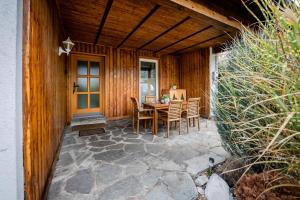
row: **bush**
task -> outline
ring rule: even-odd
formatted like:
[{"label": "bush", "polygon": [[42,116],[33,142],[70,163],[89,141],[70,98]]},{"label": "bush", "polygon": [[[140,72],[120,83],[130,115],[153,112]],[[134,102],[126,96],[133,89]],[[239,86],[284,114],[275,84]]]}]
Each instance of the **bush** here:
[{"label": "bush", "polygon": [[225,62],[219,68],[218,90],[215,115],[219,132],[224,142],[225,147],[234,154],[244,158],[246,171],[251,168],[257,171],[270,170],[277,170],[287,175],[299,177],[300,173],[300,15],[299,0],[288,4],[287,1],[280,1],[275,4],[273,0],[261,0],[255,2],[259,7],[264,16],[265,21],[258,20],[257,27],[243,28],[239,38],[234,39],[233,43],[227,46],[225,50],[229,52],[226,56]]}]

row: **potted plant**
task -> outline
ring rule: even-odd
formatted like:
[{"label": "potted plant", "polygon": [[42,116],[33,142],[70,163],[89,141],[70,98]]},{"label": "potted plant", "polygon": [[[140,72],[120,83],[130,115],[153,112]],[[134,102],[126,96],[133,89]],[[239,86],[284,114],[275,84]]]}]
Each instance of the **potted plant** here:
[{"label": "potted plant", "polygon": [[161,102],[162,103],[168,104],[170,100],[169,95],[164,94],[162,97]]}]

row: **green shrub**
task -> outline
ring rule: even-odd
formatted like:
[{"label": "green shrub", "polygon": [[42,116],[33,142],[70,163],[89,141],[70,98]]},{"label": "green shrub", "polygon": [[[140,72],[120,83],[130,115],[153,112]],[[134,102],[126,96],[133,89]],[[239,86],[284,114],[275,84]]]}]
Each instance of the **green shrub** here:
[{"label": "green shrub", "polygon": [[239,38],[237,38],[225,49],[229,52],[226,56],[225,62],[219,68],[218,91],[216,98],[216,109],[215,113],[219,132],[224,142],[225,147],[234,154],[243,158],[246,164],[245,169],[253,168],[256,170],[278,170],[286,174],[299,177],[300,173],[300,15],[299,0],[287,4],[283,0],[276,4],[271,0],[261,0],[256,2],[264,16],[265,20],[263,21],[258,20],[256,27],[248,28],[244,27]]}]

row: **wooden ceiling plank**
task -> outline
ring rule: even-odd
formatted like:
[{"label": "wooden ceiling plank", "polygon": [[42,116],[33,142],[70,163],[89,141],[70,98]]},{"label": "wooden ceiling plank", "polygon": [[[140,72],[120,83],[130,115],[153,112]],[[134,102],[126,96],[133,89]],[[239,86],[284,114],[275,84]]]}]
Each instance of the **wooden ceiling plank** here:
[{"label": "wooden ceiling plank", "polygon": [[107,17],[112,6],[113,0],[108,0],[106,5],[104,13],[100,23],[98,31],[96,35],[96,37],[94,43],[95,44],[99,43],[98,42],[98,40],[100,36],[104,25]]},{"label": "wooden ceiling plank", "polygon": [[170,1],[177,4],[181,6],[189,9],[194,11],[195,12],[202,14],[210,18],[225,24],[240,30],[242,27],[241,23],[234,19],[231,19],[226,16],[223,15],[210,9],[209,7],[205,6],[191,0],[168,0]]},{"label": "wooden ceiling plank", "polygon": [[188,49],[195,47],[199,45],[215,39],[222,37],[226,35],[229,35],[230,33],[231,32],[226,32],[224,33],[219,35],[205,40],[192,45],[179,50],[176,50],[176,51],[169,54],[177,54]]},{"label": "wooden ceiling plank", "polygon": [[155,5],[153,9],[144,17],[132,31],[127,35],[117,47],[119,48],[120,47],[124,44],[133,33],[137,31],[139,27],[143,25],[147,20],[149,18],[159,9],[160,5]]},{"label": "wooden ceiling plank", "polygon": [[213,27],[211,24],[210,26],[208,26],[198,31],[183,38],[164,47],[154,52],[156,53],[168,48],[180,42],[196,35],[209,29]]},{"label": "wooden ceiling plank", "polygon": [[174,29],[180,25],[184,23],[191,18],[189,17],[191,16],[189,16],[185,18],[174,25],[168,29],[158,35],[149,41],[144,44],[137,49],[141,49],[148,45],[162,36],[167,33]]}]

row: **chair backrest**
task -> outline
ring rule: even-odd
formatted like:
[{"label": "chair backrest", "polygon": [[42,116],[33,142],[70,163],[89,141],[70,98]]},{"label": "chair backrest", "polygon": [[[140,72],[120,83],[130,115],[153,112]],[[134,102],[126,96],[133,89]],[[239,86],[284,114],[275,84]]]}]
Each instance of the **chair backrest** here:
[{"label": "chair backrest", "polygon": [[177,101],[171,101],[169,107],[168,118],[171,119],[179,119],[181,118],[182,106],[183,101],[179,100],[175,100]]},{"label": "chair backrest", "polygon": [[145,96],[145,103],[155,103],[156,101],[156,96]]},{"label": "chair backrest", "polygon": [[140,109],[140,107],[138,101],[136,97],[131,97],[131,99],[133,107],[133,114],[136,115],[139,113]]},{"label": "chair backrest", "polygon": [[188,99],[187,108],[187,116],[190,117],[195,116],[199,116],[199,111],[200,101],[200,97],[198,98],[190,98]]}]

